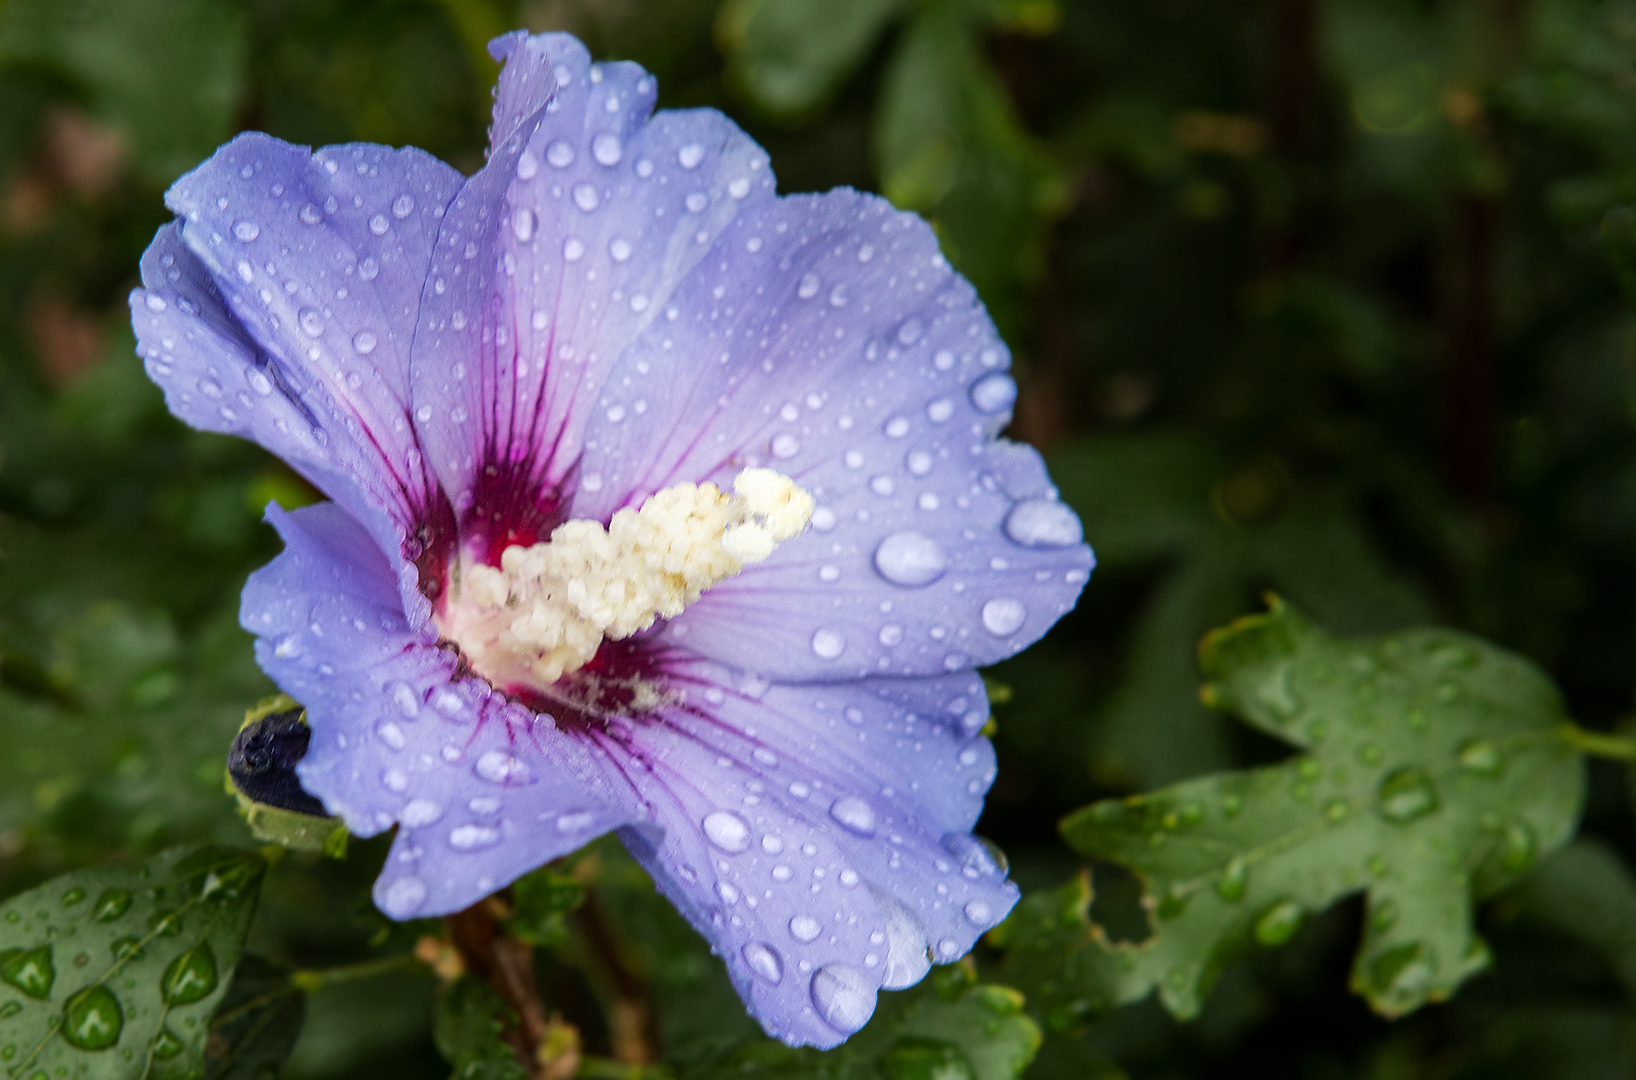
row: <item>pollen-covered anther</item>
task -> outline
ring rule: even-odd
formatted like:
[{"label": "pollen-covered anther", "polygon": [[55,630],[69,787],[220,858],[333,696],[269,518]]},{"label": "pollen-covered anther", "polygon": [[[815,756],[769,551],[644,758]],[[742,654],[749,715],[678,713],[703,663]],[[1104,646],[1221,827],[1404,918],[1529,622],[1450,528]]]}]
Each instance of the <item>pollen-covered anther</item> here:
[{"label": "pollen-covered anther", "polygon": [[623,639],[649,628],[658,617],[673,618],[712,587],[769,556],[778,544],[800,534],[815,509],[812,495],[773,469],[751,468],[735,477],[732,496],[710,484],[681,483],[655,493],[637,510],[618,510],[606,529],[593,520],[571,520],[556,528],[547,542],[504,549],[499,568],[465,561],[453,570],[448,601],[438,620],[444,636],[456,642],[474,669],[497,685],[530,684],[543,687],[589,662],[604,638]]}]

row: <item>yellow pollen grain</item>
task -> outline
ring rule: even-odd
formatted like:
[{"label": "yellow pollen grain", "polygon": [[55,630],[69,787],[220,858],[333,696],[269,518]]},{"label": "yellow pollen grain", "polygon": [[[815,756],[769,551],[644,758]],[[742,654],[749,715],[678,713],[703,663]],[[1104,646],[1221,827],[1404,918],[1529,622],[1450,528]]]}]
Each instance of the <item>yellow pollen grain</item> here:
[{"label": "yellow pollen grain", "polygon": [[779,543],[798,535],[809,521],[815,505],[812,495],[775,470],[752,467],[736,476],[731,496],[711,484],[681,483],[657,492],[636,509],[618,510],[605,530],[596,520],[571,520],[556,528],[547,542],[506,548],[497,567],[466,563],[456,569],[440,630],[457,644],[477,672],[496,683],[547,685],[587,664],[605,638],[619,641],[649,628],[658,617],[673,618],[712,587],[769,556]]}]

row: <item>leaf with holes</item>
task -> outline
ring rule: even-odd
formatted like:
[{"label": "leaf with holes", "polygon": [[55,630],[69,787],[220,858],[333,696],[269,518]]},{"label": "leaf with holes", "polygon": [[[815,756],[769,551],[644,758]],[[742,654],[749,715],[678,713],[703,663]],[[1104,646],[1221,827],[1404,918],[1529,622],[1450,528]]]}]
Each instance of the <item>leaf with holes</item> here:
[{"label": "leaf with holes", "polygon": [[205,1041],[213,1012],[237,966],[259,894],[266,864],[256,852],[205,848],[172,850],[135,867],[91,870],[68,874],[0,904],[0,1067],[5,1078],[69,1075],[89,1080],[196,1076],[203,1070]]},{"label": "leaf with holes", "polygon": [[1473,926],[1472,902],[1520,879],[1536,860],[1570,838],[1584,797],[1581,758],[1563,737],[1563,705],[1554,687],[1532,664],[1479,640],[1447,630],[1417,630],[1367,639],[1335,640],[1273,597],[1269,614],[1244,619],[1206,637],[1201,649],[1207,704],[1235,712],[1253,726],[1305,752],[1275,766],[1190,780],[1149,795],[1098,803],[1066,818],[1062,833],[1081,854],[1127,866],[1143,880],[1153,935],[1141,944],[1112,945],[1087,916],[1088,882],[1029,900],[1000,935],[1013,952],[1013,973],[1057,1025],[1080,1014],[1144,998],[1154,990],[1177,1016],[1193,1017],[1223,964],[1254,943],[1270,947],[1288,941],[1307,916],[1357,892],[1367,897],[1364,939],[1353,966],[1352,987],[1388,1018],[1445,998],[1490,959]]}]

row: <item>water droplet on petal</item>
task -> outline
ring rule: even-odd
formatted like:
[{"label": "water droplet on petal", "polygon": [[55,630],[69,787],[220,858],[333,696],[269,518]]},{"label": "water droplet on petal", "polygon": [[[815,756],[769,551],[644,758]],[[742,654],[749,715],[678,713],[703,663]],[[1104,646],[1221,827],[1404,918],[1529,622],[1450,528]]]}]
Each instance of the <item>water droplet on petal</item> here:
[{"label": "water droplet on petal", "polygon": [[573,162],[575,154],[571,145],[562,140],[556,140],[548,147],[546,153],[546,160],[555,168],[564,168]]},{"label": "water droplet on petal", "polygon": [[736,854],[747,850],[750,845],[750,832],[748,824],[738,815],[730,811],[716,810],[705,816],[702,822],[702,827],[708,840],[716,847],[723,851]]},{"label": "water droplet on petal", "polygon": [[481,754],[474,766],[474,770],[477,775],[488,782],[504,786],[524,786],[534,783],[536,778],[531,768],[524,762],[515,756],[499,750],[492,750]]},{"label": "water droplet on petal", "polygon": [[519,242],[526,243],[530,241],[534,234],[536,220],[534,212],[526,207],[519,207],[514,210],[512,218],[512,231]]},{"label": "water droplet on petal", "polygon": [[910,531],[900,531],[887,536],[876,549],[873,562],[880,575],[893,584],[910,588],[917,588],[929,585],[941,578],[947,569],[947,557],[937,541],[921,533]]},{"label": "water droplet on petal", "polygon": [[359,265],[359,278],[366,282],[374,280],[379,272],[379,266],[374,257],[370,256],[362,260]]},{"label": "water droplet on petal", "polygon": [[325,326],[322,315],[315,309],[307,308],[300,311],[298,318],[302,331],[311,337],[319,337],[324,332]]},{"label": "water droplet on petal", "polygon": [[1014,542],[1025,547],[1062,547],[1080,543],[1083,538],[1082,526],[1076,514],[1064,504],[1050,499],[1030,499],[1017,504],[1007,516],[1004,526],[1005,534]]},{"label": "water droplet on petal", "polygon": [[693,169],[701,162],[704,154],[703,148],[697,144],[689,144],[682,147],[678,152],[678,162],[685,169]]},{"label": "water droplet on petal", "polygon": [[388,231],[389,225],[389,221],[385,214],[378,213],[369,220],[368,226],[371,233],[377,236],[382,236]]},{"label": "water droplet on petal", "polygon": [[584,212],[590,212],[596,209],[600,203],[600,198],[594,186],[589,184],[579,184],[573,190],[573,198],[576,205]]},{"label": "water droplet on petal", "polygon": [[843,636],[835,630],[822,628],[815,632],[811,640],[811,647],[814,653],[821,659],[832,660],[840,656],[846,646]]},{"label": "water droplet on petal", "polygon": [[616,262],[623,262],[629,258],[632,252],[632,246],[626,239],[615,237],[610,241],[609,248],[610,257]]},{"label": "water droplet on petal", "polygon": [[417,828],[434,823],[443,816],[444,808],[436,801],[425,799],[416,799],[405,805],[398,815],[399,823],[411,828]]},{"label": "water droplet on petal", "polygon": [[235,238],[241,242],[248,243],[257,239],[260,233],[259,226],[253,221],[243,220],[234,224],[232,230]]},{"label": "water droplet on petal", "polygon": [[474,824],[468,824],[457,827],[451,831],[448,838],[450,845],[458,850],[467,851],[491,847],[501,839],[500,830],[490,826]]},{"label": "water droplet on petal", "polygon": [[382,744],[395,751],[402,750],[406,744],[406,738],[402,729],[396,722],[389,720],[382,720],[376,724],[375,733]]},{"label": "water droplet on petal", "polygon": [[993,372],[979,380],[971,386],[970,397],[975,407],[981,412],[988,415],[996,414],[1011,408],[1016,399],[1017,389],[1014,380],[1008,375],[1002,372]]},{"label": "water droplet on petal", "polygon": [[829,964],[814,973],[811,984],[811,997],[821,1017],[832,1027],[845,1034],[856,1032],[865,1025],[874,1011],[877,993],[875,985],[859,970],[843,964]]},{"label": "water droplet on petal", "polygon": [[876,815],[873,807],[863,800],[852,796],[848,796],[835,800],[830,809],[830,814],[833,819],[852,832],[863,837],[869,837],[874,835],[876,823]]},{"label": "water droplet on petal", "polygon": [[519,157],[517,164],[517,176],[523,180],[529,180],[537,174],[539,169],[539,161],[531,149],[525,149]]},{"label": "water droplet on petal", "polygon": [[603,166],[612,166],[618,163],[622,155],[622,145],[618,137],[610,133],[604,133],[595,137],[592,144],[593,157]]},{"label": "water droplet on petal", "polygon": [[822,931],[822,927],[818,920],[809,915],[799,914],[789,920],[788,928],[792,937],[800,943],[809,943],[816,939]]},{"label": "water droplet on petal", "polygon": [[582,241],[577,238],[570,238],[563,244],[563,254],[565,261],[572,262],[576,261],[584,255],[585,247]]},{"label": "water droplet on petal", "polygon": [[375,349],[378,339],[373,332],[366,330],[361,330],[353,337],[353,346],[359,355],[368,355]]},{"label": "water droplet on petal", "polygon": [[310,225],[315,225],[319,223],[323,220],[323,215],[319,208],[314,204],[308,202],[298,213],[299,219],[304,223]]},{"label": "water droplet on petal", "polygon": [[975,899],[968,902],[963,909],[966,917],[973,925],[985,928],[991,924],[993,920],[992,910],[989,904],[981,899]]},{"label": "water droplet on petal", "polygon": [[985,603],[981,611],[981,619],[986,630],[997,637],[1006,637],[1020,629],[1026,620],[1026,608],[1015,598],[995,598]]},{"label": "water droplet on petal", "polygon": [[816,275],[808,273],[801,278],[797,291],[798,298],[809,299],[817,293],[821,286],[820,280]]},{"label": "water droplet on petal", "polygon": [[906,988],[919,982],[929,970],[932,962],[931,949],[925,930],[906,906],[889,894],[876,892],[876,900],[887,920],[885,930],[887,945],[886,965],[882,980],[882,987],[889,990]]},{"label": "water droplet on petal", "polygon": [[741,953],[751,970],[759,977],[771,985],[778,985],[781,981],[783,973],[783,963],[778,953],[771,947],[763,943],[749,943],[742,948]]},{"label": "water droplet on petal", "polygon": [[386,889],[382,898],[382,909],[390,916],[397,919],[406,919],[418,912],[428,894],[427,886],[419,879],[414,877],[404,877],[395,881]]},{"label": "water droplet on petal", "polygon": [[398,196],[392,205],[392,214],[399,219],[404,219],[413,211],[415,204],[413,197],[408,192]]}]

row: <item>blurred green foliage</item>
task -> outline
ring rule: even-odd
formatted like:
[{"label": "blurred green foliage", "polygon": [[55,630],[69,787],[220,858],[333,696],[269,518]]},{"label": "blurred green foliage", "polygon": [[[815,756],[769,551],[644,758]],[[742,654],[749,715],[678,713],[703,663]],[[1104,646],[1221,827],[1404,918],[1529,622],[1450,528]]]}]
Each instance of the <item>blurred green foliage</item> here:
[{"label": "blurred green foliage", "polygon": [[[271,691],[235,618],[243,577],[278,550],[260,510],[315,495],[261,451],[175,424],[134,358],[123,302],[171,181],[237,129],[258,128],[302,144],[366,140],[419,145],[469,171],[481,164],[495,31],[572,29],[600,56],[640,60],[660,77],[662,105],[722,107],[768,148],[785,191],[854,184],[927,215],[1012,342],[1022,390],[1010,435],[1042,448],[1101,561],[1081,604],[1040,646],[992,671],[1001,769],[982,828],[1005,848],[1029,900],[993,946],[882,1004],[878,1020],[834,1055],[793,1052],[759,1037],[713,956],[616,845],[605,841],[515,889],[507,925],[532,944],[542,1001],[576,1036],[582,1077],[886,1077],[892,1080],[1260,1075],[1329,1078],[1624,1077],[1636,1069],[1636,879],[1627,776],[1607,763],[1589,767],[1580,838],[1560,850],[1581,791],[1576,757],[1517,763],[1480,796],[1439,789],[1440,811],[1385,860],[1468,877],[1414,894],[1447,916],[1414,940],[1486,940],[1419,989],[1453,998],[1388,1024],[1347,992],[1356,944],[1383,934],[1356,899],[1369,856],[1330,836],[1268,859],[1253,879],[1301,896],[1302,919],[1271,920],[1276,897],[1255,892],[1256,925],[1234,922],[1216,885],[1187,903],[1167,886],[1223,876],[1255,836],[1232,831],[1150,850],[1120,828],[1186,796],[1302,775],[1291,737],[1233,682],[1267,658],[1209,673],[1241,725],[1199,703],[1196,642],[1274,589],[1324,628],[1290,638],[1343,660],[1385,647],[1352,640],[1437,622],[1486,639],[1471,649],[1516,677],[1482,723],[1615,728],[1632,705],[1636,594],[1636,5],[1624,0],[200,0],[0,0],[0,897],[66,873],[131,874],[174,845],[254,843],[222,787],[222,758],[246,707]],[[435,1077],[489,1067],[510,1017],[469,977],[441,984],[409,953],[436,924],[390,925],[366,900],[384,846],[360,841],[342,862],[293,853],[268,868],[260,913],[202,1059],[213,1076],[291,1075]],[[1184,933],[1186,1023],[1143,996],[1172,973],[1119,967],[1093,975],[1101,1003],[1062,984],[1116,956],[1155,955]],[[1482,869],[1508,849],[1486,813],[1532,824],[1536,871],[1483,906],[1470,905],[1519,876]],[[1275,825],[1319,816],[1280,787]],[[1362,763],[1347,781],[1379,793],[1383,766]],[[34,946],[4,938],[0,971]],[[1325,708],[1352,721],[1357,686]]]}]

